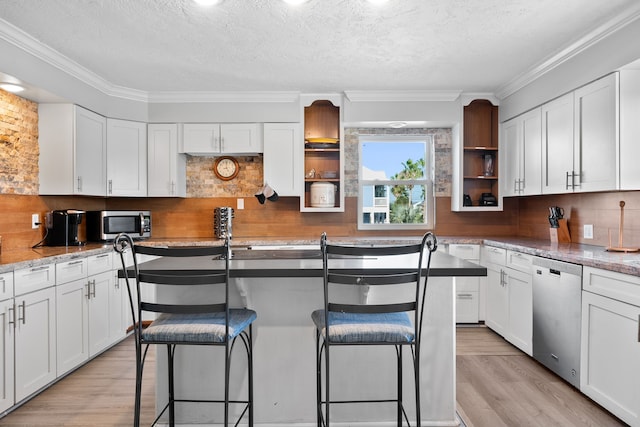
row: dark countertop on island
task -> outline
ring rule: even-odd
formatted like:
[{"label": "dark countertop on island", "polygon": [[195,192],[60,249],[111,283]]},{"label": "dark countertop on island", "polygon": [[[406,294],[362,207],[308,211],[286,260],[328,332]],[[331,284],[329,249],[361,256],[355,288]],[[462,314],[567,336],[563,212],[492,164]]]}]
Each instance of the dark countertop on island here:
[{"label": "dark countertop on island", "polygon": [[[484,238],[478,237],[438,236],[438,244],[483,244],[543,257],[629,274],[640,276],[640,253],[628,253],[608,252],[604,247],[574,243],[554,244],[547,240],[501,237],[492,237]],[[79,247],[43,247],[13,251],[3,251],[0,255],[0,273],[56,262],[61,262],[111,251],[113,246],[109,243],[90,243]],[[287,248],[301,246],[319,246],[319,238],[233,238],[232,247],[237,250],[261,246],[268,246],[272,248]],[[376,244],[409,244],[418,242],[422,236],[390,237],[329,237],[330,241],[341,243]],[[183,245],[221,245],[222,239],[209,238],[155,238],[143,241],[149,244],[178,246]]]}]

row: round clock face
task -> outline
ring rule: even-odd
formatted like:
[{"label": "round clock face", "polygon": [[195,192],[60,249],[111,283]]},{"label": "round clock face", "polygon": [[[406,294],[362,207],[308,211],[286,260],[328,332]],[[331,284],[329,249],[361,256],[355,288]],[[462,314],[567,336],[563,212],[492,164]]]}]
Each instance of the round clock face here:
[{"label": "round clock face", "polygon": [[236,177],[239,170],[239,166],[237,161],[235,158],[227,156],[216,158],[214,166],[214,171],[217,177],[222,180],[230,180]]}]

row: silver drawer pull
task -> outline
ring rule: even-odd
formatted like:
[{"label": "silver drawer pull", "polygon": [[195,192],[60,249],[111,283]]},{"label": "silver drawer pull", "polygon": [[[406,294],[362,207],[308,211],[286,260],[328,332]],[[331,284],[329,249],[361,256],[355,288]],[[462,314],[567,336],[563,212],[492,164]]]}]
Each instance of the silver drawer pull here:
[{"label": "silver drawer pull", "polygon": [[47,270],[49,269],[49,265],[45,265],[47,266],[34,267],[30,269],[30,272],[35,272],[40,271]]},{"label": "silver drawer pull", "polygon": [[81,264],[85,261],[81,259],[80,260],[72,261],[67,264],[70,265],[68,266]]},{"label": "silver drawer pull", "polygon": [[471,294],[457,294],[457,297],[460,299],[473,299],[473,295]]},{"label": "silver drawer pull", "polygon": [[[21,303],[19,307],[18,305],[18,321],[22,321],[22,324],[25,324],[26,320],[26,301],[23,300],[22,305]],[[22,307],[22,317],[20,317],[20,307]]]},{"label": "silver drawer pull", "polygon": [[8,324],[11,325],[15,325],[15,304],[11,307],[9,307],[8,312]]},{"label": "silver drawer pull", "polygon": [[98,255],[97,254],[96,258],[104,258],[109,256],[110,254],[108,253],[104,253],[106,254]]}]

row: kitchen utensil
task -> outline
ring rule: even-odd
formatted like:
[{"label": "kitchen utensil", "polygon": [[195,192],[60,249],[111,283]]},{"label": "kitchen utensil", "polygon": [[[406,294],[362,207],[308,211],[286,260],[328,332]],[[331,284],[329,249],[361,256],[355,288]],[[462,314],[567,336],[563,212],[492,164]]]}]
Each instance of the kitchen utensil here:
[{"label": "kitchen utensil", "polygon": [[335,195],[337,188],[334,184],[327,182],[316,182],[311,185],[311,207],[321,207],[319,208],[334,207],[335,205]]},{"label": "kitchen utensil", "polygon": [[550,215],[549,218],[549,222],[551,227],[554,228],[558,228],[559,226],[558,218]]},{"label": "kitchen utensil", "polygon": [[609,230],[609,245],[606,249],[607,251],[622,252],[635,252],[640,251],[640,249],[632,247],[624,247],[623,240],[624,215],[624,210],[625,202],[620,200],[619,204],[620,210],[620,214],[618,234],[618,246],[612,246],[611,237],[611,233]]},{"label": "kitchen utensil", "polygon": [[552,217],[559,218],[557,219],[562,219],[564,216],[564,209],[560,207],[554,206],[550,207],[549,206],[550,216]]}]

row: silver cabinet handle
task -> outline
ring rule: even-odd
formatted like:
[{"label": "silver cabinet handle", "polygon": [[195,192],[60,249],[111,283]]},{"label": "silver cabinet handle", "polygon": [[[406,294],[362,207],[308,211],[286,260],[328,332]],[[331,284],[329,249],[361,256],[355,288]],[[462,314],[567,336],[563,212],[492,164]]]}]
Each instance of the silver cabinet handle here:
[{"label": "silver cabinet handle", "polygon": [[81,192],[82,190],[82,180],[80,176],[78,176],[77,181],[77,188],[78,192]]},{"label": "silver cabinet handle", "polygon": [[82,264],[84,260],[80,259],[81,260],[73,261],[69,262],[68,264],[69,266],[72,265]]},{"label": "silver cabinet handle", "polygon": [[112,189],[113,185],[112,184],[112,180],[110,180],[112,179],[108,180],[108,193],[111,194],[112,194]]},{"label": "silver cabinet handle", "polygon": [[90,282],[88,282],[84,285],[85,289],[85,297],[88,299],[90,299]]},{"label": "silver cabinet handle", "polygon": [[6,291],[6,281],[3,277],[2,279],[0,279],[2,282],[2,293],[5,293]]},{"label": "silver cabinet handle", "polygon": [[471,294],[457,294],[457,297],[460,299],[473,299],[473,295]]},{"label": "silver cabinet handle", "polygon": [[[22,324],[25,324],[26,320],[26,301],[23,300],[22,305],[21,303],[19,307],[18,305],[18,321],[22,321]],[[22,307],[22,317],[20,317],[20,307]]]},{"label": "silver cabinet handle", "polygon": [[49,269],[49,265],[45,265],[47,266],[34,267],[30,269],[30,272],[34,272],[41,271]]},{"label": "silver cabinet handle", "polygon": [[8,324],[10,325],[14,325],[15,328],[15,304],[11,307],[9,307],[8,312]]},{"label": "silver cabinet handle", "polygon": [[640,314],[638,317],[638,342],[640,342]]},{"label": "silver cabinet handle", "polygon": [[91,295],[94,299],[96,296],[96,281],[95,279],[91,281]]},{"label": "silver cabinet handle", "polygon": [[107,253],[104,253],[106,254],[97,255],[96,258],[104,258],[109,256],[111,254]]},{"label": "silver cabinet handle", "polygon": [[569,180],[570,176],[572,179],[573,174],[567,171],[566,174],[566,189],[568,190],[570,187],[573,188],[573,184],[569,184]]}]

